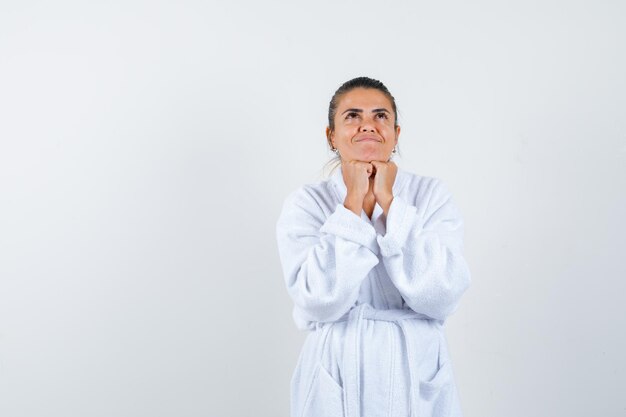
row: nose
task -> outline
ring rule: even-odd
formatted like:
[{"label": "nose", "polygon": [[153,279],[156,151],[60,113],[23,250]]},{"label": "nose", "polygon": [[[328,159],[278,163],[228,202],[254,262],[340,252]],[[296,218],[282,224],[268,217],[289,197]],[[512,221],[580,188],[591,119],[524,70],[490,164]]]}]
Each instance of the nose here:
[{"label": "nose", "polygon": [[367,123],[365,123],[361,126],[360,127],[360,132],[375,132],[375,130],[372,126]]}]

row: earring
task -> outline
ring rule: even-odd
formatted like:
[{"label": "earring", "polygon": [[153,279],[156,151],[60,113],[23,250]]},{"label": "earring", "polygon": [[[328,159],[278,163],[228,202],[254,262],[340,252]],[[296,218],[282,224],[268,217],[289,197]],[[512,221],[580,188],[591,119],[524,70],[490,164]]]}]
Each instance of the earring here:
[{"label": "earring", "polygon": [[390,161],[396,152],[396,148],[394,145],[394,147],[391,154],[390,155],[387,161],[388,162]]}]

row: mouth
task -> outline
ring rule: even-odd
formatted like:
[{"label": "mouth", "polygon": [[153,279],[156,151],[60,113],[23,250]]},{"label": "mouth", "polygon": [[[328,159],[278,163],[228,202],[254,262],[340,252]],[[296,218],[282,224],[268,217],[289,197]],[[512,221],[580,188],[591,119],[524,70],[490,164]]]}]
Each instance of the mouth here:
[{"label": "mouth", "polygon": [[356,140],[356,142],[361,142],[370,141],[377,142],[381,142],[381,140],[375,137],[368,136],[366,137],[362,137]]}]

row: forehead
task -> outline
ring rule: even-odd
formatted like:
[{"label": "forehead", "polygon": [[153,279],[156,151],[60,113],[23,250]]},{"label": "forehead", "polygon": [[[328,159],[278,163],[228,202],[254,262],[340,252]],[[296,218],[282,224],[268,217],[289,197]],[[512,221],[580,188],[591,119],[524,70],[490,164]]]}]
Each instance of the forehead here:
[{"label": "forehead", "polygon": [[355,88],[342,96],[339,101],[338,106],[339,114],[342,109],[349,108],[371,109],[378,108],[386,108],[390,111],[392,111],[392,106],[391,102],[386,95],[377,89],[369,88]]}]

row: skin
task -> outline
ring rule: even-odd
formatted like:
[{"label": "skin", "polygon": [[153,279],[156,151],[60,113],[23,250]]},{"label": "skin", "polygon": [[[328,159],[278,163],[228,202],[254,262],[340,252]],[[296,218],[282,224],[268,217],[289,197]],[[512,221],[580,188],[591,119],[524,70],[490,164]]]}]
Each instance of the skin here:
[{"label": "skin", "polygon": [[[400,126],[394,126],[395,120],[391,101],[383,93],[376,89],[356,88],[345,94],[340,98],[334,120],[335,129],[326,128],[326,133],[329,143],[338,150],[341,157],[342,173],[348,191],[343,205],[359,217],[364,209],[370,219],[376,203],[380,205],[386,217],[393,198],[392,188],[397,174],[397,166],[393,161],[389,161],[393,149],[397,143],[400,132]],[[370,137],[375,140],[361,140],[366,137]]]}]

